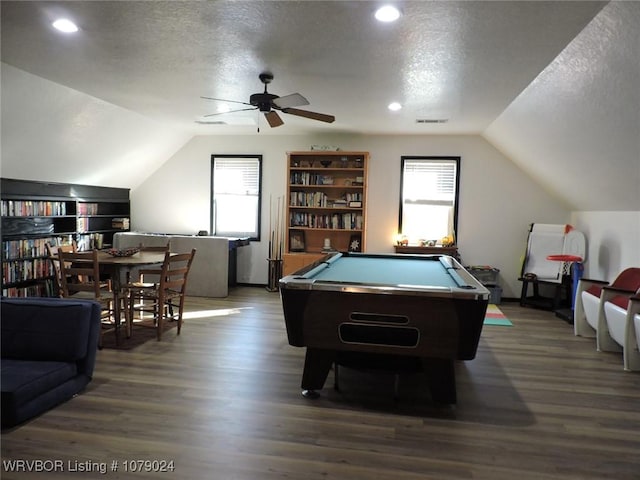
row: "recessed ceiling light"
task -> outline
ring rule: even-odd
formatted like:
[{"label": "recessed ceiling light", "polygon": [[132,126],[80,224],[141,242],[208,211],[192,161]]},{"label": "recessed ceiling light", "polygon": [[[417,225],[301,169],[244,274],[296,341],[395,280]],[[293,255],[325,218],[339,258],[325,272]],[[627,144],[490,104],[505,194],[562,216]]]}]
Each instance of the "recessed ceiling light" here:
[{"label": "recessed ceiling light", "polygon": [[385,22],[392,22],[397,20],[400,16],[400,11],[395,7],[390,5],[386,5],[378,9],[375,13],[375,17],[378,21]]},{"label": "recessed ceiling light", "polygon": [[388,105],[388,109],[392,111],[397,111],[401,109],[402,107],[403,106],[399,103],[397,102],[393,102]]},{"label": "recessed ceiling light", "polygon": [[52,23],[53,27],[62,32],[67,33],[74,33],[79,30],[75,23],[68,19],[63,18],[57,20]]}]

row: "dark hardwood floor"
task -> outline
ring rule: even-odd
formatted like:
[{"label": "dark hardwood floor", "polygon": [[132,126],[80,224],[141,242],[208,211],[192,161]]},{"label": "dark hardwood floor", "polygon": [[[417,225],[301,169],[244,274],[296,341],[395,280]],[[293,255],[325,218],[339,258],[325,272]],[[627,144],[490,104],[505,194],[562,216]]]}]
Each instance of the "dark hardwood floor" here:
[{"label": "dark hardwood floor", "polygon": [[[420,375],[401,376],[397,400],[393,396],[393,376],[340,369],[341,393],[333,391],[331,374],[319,400],[303,399],[299,390],[305,350],[288,346],[279,296],[257,287],[237,287],[224,299],[188,298],[186,321],[179,338],[172,329],[158,342],[153,339],[130,350],[100,350],[93,382],[84,393],[20,427],[2,433],[2,479],[94,478],[161,478],[233,480],[316,479],[369,480],[377,479],[414,480],[485,479],[489,480],[602,479],[631,480],[640,478],[640,373],[623,372],[621,354],[595,352],[595,340],[573,336],[572,327],[549,312],[504,303],[499,307],[515,323],[513,327],[485,326],[476,360],[457,364],[458,403],[455,408],[432,405]],[[61,465],[61,471],[9,473],[14,460],[41,460],[43,469]],[[169,464],[124,462],[132,460],[174,462]],[[173,467],[173,471],[157,472],[161,466]]]}]

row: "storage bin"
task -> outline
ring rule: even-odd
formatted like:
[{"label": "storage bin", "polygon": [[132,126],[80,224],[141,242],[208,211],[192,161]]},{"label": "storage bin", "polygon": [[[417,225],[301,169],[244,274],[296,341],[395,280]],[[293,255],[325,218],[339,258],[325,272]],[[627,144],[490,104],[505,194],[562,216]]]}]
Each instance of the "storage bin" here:
[{"label": "storage bin", "polygon": [[486,287],[490,292],[489,303],[491,304],[495,304],[497,305],[501,303],[502,287],[495,285],[496,286],[491,286],[487,285]]},{"label": "storage bin", "polygon": [[466,268],[472,276],[474,276],[478,281],[484,285],[498,285],[498,275],[500,270],[496,268],[489,266],[468,266]]}]

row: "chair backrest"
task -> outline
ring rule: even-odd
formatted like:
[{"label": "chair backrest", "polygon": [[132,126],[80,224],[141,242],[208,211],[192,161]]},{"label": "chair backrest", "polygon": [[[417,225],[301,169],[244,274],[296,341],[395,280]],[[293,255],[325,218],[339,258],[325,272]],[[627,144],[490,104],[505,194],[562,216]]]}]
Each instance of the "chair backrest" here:
[{"label": "chair backrest", "polygon": [[632,267],[624,270],[618,275],[612,284],[613,287],[627,290],[631,291],[635,291],[640,288],[640,268]]},{"label": "chair backrest", "polygon": [[81,292],[91,293],[95,299],[100,299],[110,292],[109,283],[100,280],[100,273],[98,257],[98,250],[93,250],[86,252],[69,252],[59,251],[58,255],[60,262],[61,273],[62,295],[65,297],[70,297]]},{"label": "chair backrest", "polygon": [[168,251],[165,253],[165,257],[160,275],[159,289],[164,292],[168,291],[184,295],[186,287],[188,275],[197,249],[193,248],[190,253],[172,254]]},{"label": "chair backrest", "polygon": [[53,268],[56,291],[58,296],[62,296],[62,284],[60,263],[58,255],[58,251],[69,252],[77,252],[77,246],[74,240],[73,244],[57,245],[52,245],[48,242],[45,243],[45,248],[47,256],[51,263]]}]

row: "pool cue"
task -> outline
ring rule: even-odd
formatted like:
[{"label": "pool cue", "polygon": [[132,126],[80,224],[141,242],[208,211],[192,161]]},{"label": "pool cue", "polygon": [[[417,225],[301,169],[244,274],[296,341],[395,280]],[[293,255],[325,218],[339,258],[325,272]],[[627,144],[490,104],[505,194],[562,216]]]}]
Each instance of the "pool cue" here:
[{"label": "pool cue", "polygon": [[270,195],[270,206],[269,227],[269,244],[268,249],[269,255],[269,259],[272,259],[272,243],[273,239],[272,222],[272,205],[273,207],[272,195]]}]

